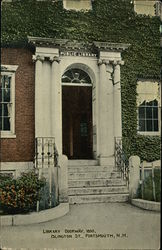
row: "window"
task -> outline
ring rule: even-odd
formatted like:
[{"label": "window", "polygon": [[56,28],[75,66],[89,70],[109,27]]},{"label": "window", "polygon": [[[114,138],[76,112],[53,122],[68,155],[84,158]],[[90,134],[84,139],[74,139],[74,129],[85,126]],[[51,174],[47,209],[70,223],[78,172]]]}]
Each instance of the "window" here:
[{"label": "window", "polygon": [[14,65],[11,65],[7,66],[2,66],[1,69],[1,73],[0,92],[0,125],[1,137],[15,137],[15,72],[17,68],[18,67]]},{"label": "window", "polygon": [[158,124],[158,104],[157,100],[152,101],[148,102],[145,101],[139,106],[138,111],[138,119],[139,125],[138,123],[139,129],[139,131],[159,131]]},{"label": "window", "polygon": [[84,10],[88,11],[86,10],[91,10],[92,8],[91,0],[63,0],[63,5],[65,9],[70,10],[75,10],[77,11]]},{"label": "window", "polygon": [[92,84],[91,85],[91,80],[88,74],[84,71],[80,69],[74,68],[76,69],[70,69],[65,72],[62,77],[62,84],[69,85],[67,84],[74,85],[86,85],[91,86]]},{"label": "window", "polygon": [[138,93],[137,100],[137,108],[138,128],[138,132],[143,134],[150,135],[154,135],[159,134],[160,120],[160,106],[159,108],[160,100],[160,86],[158,82],[151,80],[142,80],[138,82],[137,87],[137,95]]},{"label": "window", "polygon": [[1,84],[0,101],[0,130],[5,131],[10,131],[10,123],[12,102],[11,101],[11,76],[7,75],[2,75],[1,78]]},{"label": "window", "polygon": [[134,0],[134,11],[138,14],[147,15],[154,16],[155,14],[155,6],[156,0]]}]

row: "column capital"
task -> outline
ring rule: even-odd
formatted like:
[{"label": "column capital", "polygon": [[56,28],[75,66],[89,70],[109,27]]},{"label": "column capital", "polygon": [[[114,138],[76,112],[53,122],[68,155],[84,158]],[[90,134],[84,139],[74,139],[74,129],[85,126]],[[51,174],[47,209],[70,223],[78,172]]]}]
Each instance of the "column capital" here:
[{"label": "column capital", "polygon": [[60,63],[61,60],[60,60],[59,56],[53,56],[55,57],[50,57],[49,60],[52,64],[54,62]]},{"label": "column capital", "polygon": [[39,61],[43,62],[45,59],[45,57],[43,56],[37,55],[33,55],[32,58],[33,61],[35,62],[39,60]]},{"label": "column capital", "polygon": [[122,60],[117,60],[119,61],[115,61],[117,62],[116,65],[124,65],[124,61]]},{"label": "column capital", "polygon": [[120,65],[124,65],[124,61],[120,60],[112,59],[110,61],[109,59],[109,64],[113,65],[114,66]]},{"label": "column capital", "polygon": [[111,65],[115,65],[113,66],[120,65],[124,65],[124,61],[122,60],[108,59],[100,59],[102,58],[98,59],[98,64],[99,66],[103,64],[108,65],[108,64]]},{"label": "column capital", "polygon": [[108,65],[109,64],[109,60],[103,59],[98,59],[98,64],[99,66],[103,64]]}]

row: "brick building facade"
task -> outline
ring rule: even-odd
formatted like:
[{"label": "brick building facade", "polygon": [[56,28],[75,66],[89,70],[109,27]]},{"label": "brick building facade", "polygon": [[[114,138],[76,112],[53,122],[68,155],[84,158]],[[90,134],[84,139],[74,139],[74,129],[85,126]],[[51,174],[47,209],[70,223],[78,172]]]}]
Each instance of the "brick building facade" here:
[{"label": "brick building facade", "polygon": [[9,137],[11,136],[6,137],[1,134],[1,162],[24,162],[33,161],[34,157],[34,96],[35,88],[34,84],[35,68],[34,64],[32,60],[32,52],[28,49],[3,48],[1,52],[1,65],[18,65],[15,75],[15,138]]}]

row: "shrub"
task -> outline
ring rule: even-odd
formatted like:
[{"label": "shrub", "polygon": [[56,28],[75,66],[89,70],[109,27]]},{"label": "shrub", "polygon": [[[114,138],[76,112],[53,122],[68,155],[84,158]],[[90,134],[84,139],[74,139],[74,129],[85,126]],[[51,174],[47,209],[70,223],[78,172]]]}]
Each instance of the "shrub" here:
[{"label": "shrub", "polygon": [[45,184],[45,179],[39,179],[37,174],[32,171],[27,173],[22,173],[20,177],[16,179],[15,179],[11,177],[5,178],[1,178],[0,187],[0,206],[2,209],[4,213],[25,213],[36,209],[36,206],[37,200],[40,200],[40,190]]}]

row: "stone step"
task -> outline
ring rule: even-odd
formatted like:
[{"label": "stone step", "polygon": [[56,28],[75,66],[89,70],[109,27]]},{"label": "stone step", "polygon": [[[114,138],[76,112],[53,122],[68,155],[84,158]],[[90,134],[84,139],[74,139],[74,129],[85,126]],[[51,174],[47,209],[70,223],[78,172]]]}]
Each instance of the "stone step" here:
[{"label": "stone step", "polygon": [[110,194],[114,193],[119,194],[128,193],[128,188],[125,186],[112,186],[110,187],[97,187],[81,188],[69,188],[68,193],[70,196],[73,195],[87,195],[94,194],[92,195],[103,194]]},{"label": "stone step", "polygon": [[80,159],[82,160],[68,160],[68,166],[94,166],[98,165],[98,161],[96,160],[84,160]]},{"label": "stone step", "polygon": [[82,173],[89,172],[102,172],[100,171],[105,172],[103,171],[108,172],[112,172],[113,167],[111,166],[96,166],[98,165],[94,166],[95,165],[90,166],[86,166],[82,165],[84,166],[68,166],[68,172],[71,173],[80,173],[84,172]]},{"label": "stone step", "polygon": [[89,179],[94,179],[109,178],[120,178],[121,176],[119,172],[103,172],[105,171],[101,172],[102,171],[98,172],[87,172],[81,173],[83,172],[79,173],[68,173],[68,179],[70,180],[74,180]]},{"label": "stone step", "polygon": [[128,199],[129,195],[127,194],[106,194],[104,195],[89,195],[73,196],[69,196],[69,202],[70,204],[74,204],[91,203],[99,203],[116,202],[124,202],[128,201]]},{"label": "stone step", "polygon": [[94,179],[78,180],[70,180],[68,181],[68,185],[69,189],[71,187],[96,187],[100,186],[98,187],[111,186],[119,186],[126,185],[125,181],[119,178],[114,179],[108,178],[110,179]]}]

